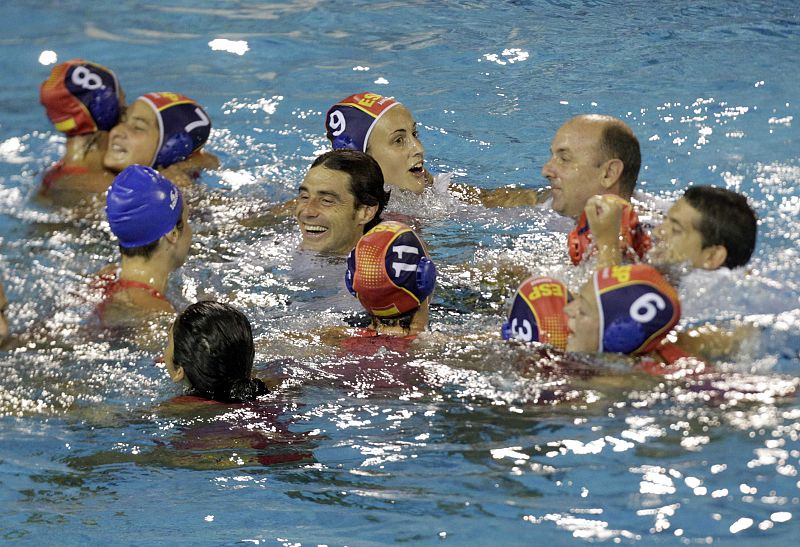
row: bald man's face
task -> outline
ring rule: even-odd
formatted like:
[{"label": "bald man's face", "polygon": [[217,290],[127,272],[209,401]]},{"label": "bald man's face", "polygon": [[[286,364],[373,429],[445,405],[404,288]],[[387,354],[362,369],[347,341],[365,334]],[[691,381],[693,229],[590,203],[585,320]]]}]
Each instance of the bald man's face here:
[{"label": "bald man's face", "polygon": [[591,196],[606,193],[607,189],[602,184],[605,172],[601,146],[603,123],[574,118],[563,125],[556,134],[551,145],[551,157],[542,169],[542,174],[550,183],[552,191],[552,208],[559,214],[577,219]]}]

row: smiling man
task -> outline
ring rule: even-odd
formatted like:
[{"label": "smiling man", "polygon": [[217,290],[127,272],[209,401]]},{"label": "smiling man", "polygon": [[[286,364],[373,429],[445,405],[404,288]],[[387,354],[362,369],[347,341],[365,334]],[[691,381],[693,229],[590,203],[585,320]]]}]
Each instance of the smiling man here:
[{"label": "smiling man", "polygon": [[295,210],[302,237],[302,249],[324,254],[346,256],[356,244],[362,235],[381,222],[381,213],[388,202],[390,193],[384,190],[384,179],[378,163],[365,153],[348,149],[340,149],[323,154],[314,161],[299,189]]}]

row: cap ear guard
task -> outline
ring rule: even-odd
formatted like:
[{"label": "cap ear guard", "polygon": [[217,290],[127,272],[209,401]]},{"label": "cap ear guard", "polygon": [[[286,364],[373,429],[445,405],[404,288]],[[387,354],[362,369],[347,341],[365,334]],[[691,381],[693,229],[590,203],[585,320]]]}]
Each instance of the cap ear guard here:
[{"label": "cap ear guard", "polygon": [[360,151],[362,150],[359,147],[353,140],[350,135],[342,134],[332,139],[332,147],[334,150],[343,149],[350,149]]},{"label": "cap ear guard", "polygon": [[417,266],[416,279],[416,283],[417,287],[420,292],[420,300],[423,300],[429,296],[433,291],[437,277],[437,272],[435,264],[426,256],[421,257]]},{"label": "cap ear guard", "polygon": [[643,344],[647,336],[641,324],[629,317],[627,318],[618,318],[611,322],[611,324],[606,326],[603,335],[603,349],[607,352],[628,354],[634,352],[639,346]]},{"label": "cap ear guard", "polygon": [[353,287],[353,282],[355,275],[355,248],[349,254],[347,260],[347,268],[344,279],[346,287],[352,296],[357,297],[357,293]]},{"label": "cap ear guard", "polygon": [[193,140],[191,136],[185,131],[180,131],[170,136],[162,145],[157,155],[154,165],[156,167],[168,167],[168,166],[186,159],[191,155],[194,149]]},{"label": "cap ear guard", "polygon": [[108,131],[116,125],[120,116],[120,106],[119,99],[115,90],[107,87],[95,90],[93,96],[88,105],[89,110],[97,125],[99,130]]}]

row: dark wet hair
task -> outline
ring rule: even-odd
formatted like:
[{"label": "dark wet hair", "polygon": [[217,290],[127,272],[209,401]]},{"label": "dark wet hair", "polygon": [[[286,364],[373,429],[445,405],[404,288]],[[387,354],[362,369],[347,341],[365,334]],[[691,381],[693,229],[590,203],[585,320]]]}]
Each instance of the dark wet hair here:
[{"label": "dark wet hair", "polygon": [[686,190],[683,196],[687,203],[700,213],[700,222],[696,229],[700,232],[702,239],[702,248],[718,245],[725,247],[727,256],[724,266],[733,268],[747,264],[755,248],[757,232],[757,217],[744,195],[725,189],[708,186],[695,186]]},{"label": "dark wet hair", "polygon": [[189,394],[224,402],[246,402],[268,392],[262,380],[250,377],[255,353],[251,325],[244,314],[230,305],[212,301],[202,301],[189,306],[175,320],[172,333],[174,347],[172,363],[183,368],[192,388]]},{"label": "dark wet hair", "polygon": [[[157,240],[145,245],[137,247],[125,247],[119,246],[120,252],[123,256],[132,257],[141,257],[148,259],[152,256],[158,246],[161,238],[157,239]],[[179,232],[183,230],[184,226],[183,217],[183,210],[181,210],[178,216],[178,220],[175,227]]]},{"label": "dark wet hair", "polygon": [[377,212],[372,220],[364,226],[364,234],[381,222],[381,213],[389,201],[390,193],[384,190],[384,178],[379,164],[370,156],[362,152],[350,149],[339,149],[327,152],[316,158],[310,168],[319,166],[346,173],[350,178],[350,189],[355,199],[357,207],[364,206],[378,206]]},{"label": "dark wet hair", "polygon": [[612,117],[608,117],[604,124],[600,144],[602,153],[606,159],[620,159],[623,164],[623,171],[619,178],[622,197],[629,198],[634,191],[641,165],[641,154],[639,142],[631,129],[622,121]]},{"label": "dark wet hair", "polygon": [[418,307],[400,316],[389,318],[384,318],[376,316],[371,316],[373,329],[374,328],[380,325],[388,327],[399,327],[406,331],[410,331],[412,321],[416,313],[420,309]]}]

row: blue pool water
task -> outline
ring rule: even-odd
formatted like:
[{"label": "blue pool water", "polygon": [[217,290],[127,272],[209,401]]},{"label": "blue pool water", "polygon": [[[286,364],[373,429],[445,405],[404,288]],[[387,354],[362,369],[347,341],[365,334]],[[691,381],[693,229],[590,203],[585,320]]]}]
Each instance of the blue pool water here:
[{"label": "blue pool water", "polygon": [[[0,355],[0,539],[20,543],[337,545],[414,544],[507,545],[594,543],[794,545],[800,531],[800,406],[794,393],[800,368],[800,262],[800,133],[800,19],[795,1],[712,2],[666,1],[394,2],[101,2],[69,0],[57,3],[36,1],[4,6],[0,38],[0,274],[10,301],[11,330],[49,333],[41,342]],[[364,89],[398,97],[418,118],[430,168],[475,186],[545,186],[540,174],[554,130],[571,115],[593,112],[617,115],[630,123],[642,142],[644,200],[671,200],[690,184],[715,184],[747,193],[761,218],[757,251],[748,270],[725,277],[692,275],[684,288],[685,324],[746,318],[758,324],[758,334],[714,374],[692,381],[665,381],[630,373],[622,360],[554,367],[486,335],[497,331],[511,288],[493,278],[498,263],[523,264],[530,272],[565,274],[565,220],[539,209],[484,210],[438,196],[393,196],[392,210],[414,216],[443,273],[432,307],[432,335],[407,354],[347,355],[322,343],[319,328],[358,321],[356,305],[340,284],[339,262],[294,253],[299,238],[290,219],[254,231],[237,222],[293,195],[311,159],[325,148],[322,114],[334,100]],[[195,240],[189,261],[172,279],[168,293],[180,304],[211,296],[234,303],[251,316],[259,342],[257,372],[282,379],[278,389],[256,408],[177,408],[167,402],[178,392],[154,362],[161,348],[127,343],[92,327],[88,277],[117,255],[106,225],[93,217],[50,209],[33,199],[41,172],[59,156],[64,141],[48,124],[38,100],[38,87],[52,66],[39,62],[43,51],[55,52],[59,62],[79,56],[113,67],[130,98],[159,89],[185,92],[205,105],[215,125],[209,147],[223,162],[190,193]]]}]

